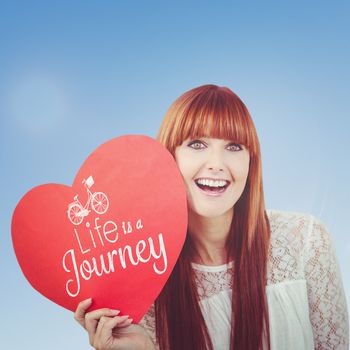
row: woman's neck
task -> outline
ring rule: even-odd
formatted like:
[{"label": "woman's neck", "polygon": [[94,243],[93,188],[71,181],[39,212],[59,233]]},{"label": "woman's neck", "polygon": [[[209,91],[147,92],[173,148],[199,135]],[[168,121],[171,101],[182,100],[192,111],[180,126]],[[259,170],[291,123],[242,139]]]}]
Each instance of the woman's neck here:
[{"label": "woman's neck", "polygon": [[190,236],[193,243],[194,253],[192,257],[193,262],[205,265],[221,265],[227,263],[227,258],[226,241],[230,228],[233,216],[233,208],[219,217],[204,217],[190,211],[189,214],[189,222],[188,227]]}]

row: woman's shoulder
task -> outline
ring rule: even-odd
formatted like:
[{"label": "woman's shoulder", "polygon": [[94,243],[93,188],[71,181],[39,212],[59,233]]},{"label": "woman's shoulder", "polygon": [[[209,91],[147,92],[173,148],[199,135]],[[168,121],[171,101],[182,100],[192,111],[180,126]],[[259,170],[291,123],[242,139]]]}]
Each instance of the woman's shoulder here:
[{"label": "woman's shoulder", "polygon": [[271,231],[271,238],[278,236],[285,235],[294,237],[298,236],[302,239],[308,239],[313,236],[315,236],[315,232],[318,231],[326,232],[327,234],[327,229],[324,223],[317,217],[312,214],[300,212],[271,209],[266,209],[266,213],[268,217]]},{"label": "woman's shoulder", "polygon": [[315,221],[319,222],[312,214],[299,212],[279,210],[273,209],[267,209],[266,212],[269,220],[271,232],[271,236],[272,240],[276,236],[284,236],[288,237],[293,238],[299,237],[301,239],[305,239],[310,232]]},{"label": "woman's shoulder", "polygon": [[302,212],[271,209],[266,209],[266,212],[268,217],[270,221],[276,221],[283,222],[288,221],[307,220],[311,220],[315,218],[312,214]]},{"label": "woman's shoulder", "polygon": [[304,279],[304,260],[305,248],[309,239],[314,223],[317,219],[312,214],[305,213],[270,209],[266,210],[270,225],[271,235],[269,257],[269,279],[268,284],[273,284],[286,281]]}]

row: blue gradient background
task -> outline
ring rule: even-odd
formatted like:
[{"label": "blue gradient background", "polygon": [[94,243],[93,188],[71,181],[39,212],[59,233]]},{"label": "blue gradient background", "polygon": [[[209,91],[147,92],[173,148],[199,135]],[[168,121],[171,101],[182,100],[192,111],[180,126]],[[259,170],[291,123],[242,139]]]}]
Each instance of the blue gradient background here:
[{"label": "blue gradient background", "polygon": [[346,1],[268,1],[178,1],[174,3],[163,1],[73,1],[22,1],[0,2],[0,127],[1,197],[0,203],[1,255],[1,349],[89,349],[86,333],[74,322],[72,314],[47,300],[34,290],[24,278],[15,259],[10,236],[11,215],[17,203],[27,190],[39,184],[51,182],[70,184],[83,159],[101,143],[115,136],[126,134],[143,134],[155,136],[163,116],[171,102],[184,91],[205,83],[213,83],[230,87],[246,102],[256,124],[262,149],[266,206],[271,208],[312,213],[324,222],[332,235],[340,265],[348,302],[350,297],[350,274],[349,197],[350,193],[349,140],[350,117],[349,96],[350,72],[349,27],[350,3]]}]

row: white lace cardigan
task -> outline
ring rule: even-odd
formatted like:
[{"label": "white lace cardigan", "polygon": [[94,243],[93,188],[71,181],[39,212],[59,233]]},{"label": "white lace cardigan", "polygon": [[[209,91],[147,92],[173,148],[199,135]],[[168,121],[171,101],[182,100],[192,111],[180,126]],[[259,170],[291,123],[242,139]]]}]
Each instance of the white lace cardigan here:
[{"label": "white lace cardigan", "polygon": [[[305,214],[267,210],[271,228],[271,246],[268,264],[268,278],[266,290],[269,314],[271,346],[271,350],[336,349],[349,349],[349,326],[346,302],[339,267],[330,236],[324,226],[313,216]],[[215,350],[228,350],[230,342],[232,281],[231,276],[234,261],[226,265],[216,266],[206,266],[192,263],[195,272],[201,307]],[[155,332],[154,305],[140,322],[150,334],[155,344]]]}]

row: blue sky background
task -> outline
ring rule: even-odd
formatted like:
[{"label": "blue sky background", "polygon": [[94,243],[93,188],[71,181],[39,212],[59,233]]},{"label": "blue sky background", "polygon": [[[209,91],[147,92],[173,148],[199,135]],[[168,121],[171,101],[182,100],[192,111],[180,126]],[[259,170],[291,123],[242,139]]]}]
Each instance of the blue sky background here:
[{"label": "blue sky background", "polygon": [[1,349],[89,349],[87,336],[75,322],[71,313],[55,305],[33,290],[22,274],[14,256],[10,233],[11,215],[18,201],[32,187],[49,182],[71,184],[76,172],[87,155],[104,141],[122,134],[143,134],[155,136],[164,113],[175,98],[188,89],[206,83],[229,86],[246,102],[256,124],[262,149],[266,206],[271,208],[311,213],[323,221],[332,235],[340,264],[348,303],[350,299],[350,250],[349,219],[350,175],[349,157],[350,25],[350,3],[346,1],[176,1],[84,1],[42,1],[0,1],[0,153],[2,194],[0,199],[1,299]]}]

